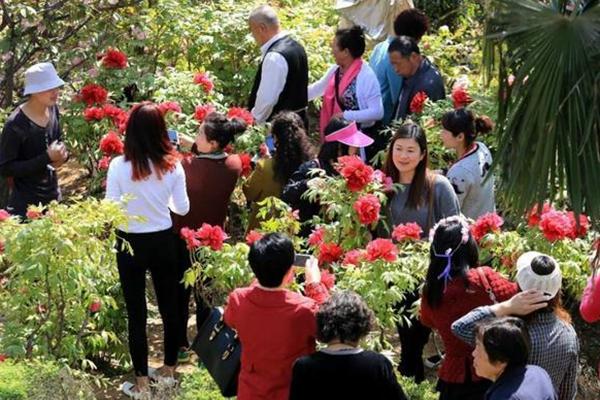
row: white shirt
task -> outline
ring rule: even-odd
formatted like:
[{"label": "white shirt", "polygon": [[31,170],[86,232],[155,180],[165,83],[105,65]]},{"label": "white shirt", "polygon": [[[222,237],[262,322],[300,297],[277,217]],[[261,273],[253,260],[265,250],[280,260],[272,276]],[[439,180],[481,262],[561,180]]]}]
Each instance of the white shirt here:
[{"label": "white shirt", "polygon": [[[370,127],[383,118],[384,112],[381,93],[379,82],[372,68],[363,59],[361,69],[356,78],[356,95],[360,110],[347,110],[342,113],[345,120],[361,123],[363,127]],[[335,71],[340,67],[333,65],[320,80],[312,84],[308,88],[308,101],[312,100],[323,95],[326,88]]]},{"label": "white shirt", "polygon": [[271,38],[271,39],[261,46],[262,63],[261,78],[259,87],[257,92],[255,104],[251,111],[255,121],[259,124],[266,122],[278,100],[280,95],[284,88],[289,68],[286,60],[280,53],[274,52],[267,52],[273,43],[289,34],[285,32],[280,32]]},{"label": "white shirt", "polygon": [[125,161],[124,156],[117,156],[110,164],[107,176],[106,200],[123,201],[123,196],[134,197],[123,204],[128,216],[140,216],[144,218],[143,222],[131,220],[126,227],[118,228],[129,233],[145,233],[162,231],[173,227],[169,209],[180,216],[188,213],[190,206],[186,190],[185,174],[182,165],[177,162],[174,170],[168,172],[159,180],[151,163],[152,174],[144,180],[138,181],[132,181],[132,165],[130,161]]}]

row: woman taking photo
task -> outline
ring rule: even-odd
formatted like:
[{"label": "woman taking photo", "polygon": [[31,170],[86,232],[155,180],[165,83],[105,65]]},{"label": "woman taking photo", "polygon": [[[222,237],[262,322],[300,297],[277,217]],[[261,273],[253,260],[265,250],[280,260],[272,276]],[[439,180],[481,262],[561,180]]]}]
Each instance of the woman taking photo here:
[{"label": "woman taking photo", "polygon": [[481,142],[476,140],[479,135],[492,131],[493,125],[488,117],[475,117],[471,111],[463,108],[446,112],[442,119],[442,130],[440,136],[445,147],[455,151],[457,155],[457,160],[450,168],[447,173],[447,177],[454,189],[459,200],[462,213],[468,218],[477,219],[483,214],[495,212],[494,185],[493,176],[488,177],[492,162],[492,157],[488,148]]},{"label": "woman taking photo", "polygon": [[[117,263],[128,316],[128,328],[129,346],[136,377],[136,384],[125,382],[122,387],[123,392],[133,398],[146,398],[149,394],[148,369],[148,350],[146,330],[147,309],[145,287],[146,271],[150,270],[164,329],[164,365],[157,373],[158,377],[172,378],[176,367],[178,347],[177,298],[174,294],[177,290],[177,255],[175,239],[172,233],[171,211],[183,216],[189,211],[189,201],[186,192],[185,174],[175,150],[169,140],[164,119],[157,106],[150,103],[141,103],[132,109],[126,130],[124,155],[115,158],[108,169],[106,198],[121,202],[123,195],[128,197],[124,205],[127,215],[143,217],[143,221],[132,219],[127,226],[118,228]],[[125,242],[132,246],[133,254],[128,251]]]}]

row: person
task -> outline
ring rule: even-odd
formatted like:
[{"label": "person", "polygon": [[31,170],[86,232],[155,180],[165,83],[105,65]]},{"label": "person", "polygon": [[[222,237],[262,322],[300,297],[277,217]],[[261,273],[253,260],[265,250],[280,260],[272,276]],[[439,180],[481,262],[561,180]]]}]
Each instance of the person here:
[{"label": "person", "polygon": [[585,321],[589,323],[600,321],[600,276],[597,272],[600,267],[600,239],[596,239],[593,246],[594,252],[590,259],[591,270],[593,271],[584,290],[580,305],[580,314]]},{"label": "person", "polygon": [[[374,71],[380,84],[384,113],[382,123],[385,127],[391,122],[395,104],[399,96],[403,81],[403,77],[397,74],[390,62],[388,51],[389,46],[394,37],[393,35],[388,38],[374,47],[370,57],[369,64]],[[410,8],[399,13],[394,21],[393,26],[395,37],[404,36],[412,37],[418,44],[429,28],[429,20],[424,12],[416,8]]]},{"label": "person", "polygon": [[385,356],[375,352],[361,349],[359,343],[371,330],[373,316],[372,312],[356,292],[342,291],[334,294],[320,307],[316,315],[318,340],[327,346],[314,354],[299,358],[293,366],[289,400],[348,399],[367,399],[406,400],[406,396],[397,381],[392,364]]},{"label": "person", "polygon": [[337,175],[334,165],[339,157],[349,154],[359,148],[365,147],[373,143],[373,139],[359,131],[355,122],[349,122],[342,118],[333,117],[325,129],[325,141],[321,146],[317,157],[302,164],[292,175],[283,189],[281,198],[293,208],[299,210],[299,221],[305,224],[301,227],[300,236],[307,237],[313,227],[305,223],[320,212],[320,203],[310,201],[302,196],[308,189],[308,183],[314,176],[311,171],[319,167],[329,176]]},{"label": "person", "polygon": [[[178,285],[179,307],[181,313],[180,324],[179,356],[177,361],[184,362],[189,360],[187,329],[187,324],[189,316],[189,300],[191,292],[191,287],[186,288],[182,282],[185,271],[191,267],[189,253],[184,240],[179,237],[180,230],[184,227],[197,230],[205,223],[224,227],[231,195],[242,172],[242,162],[238,155],[228,155],[223,149],[234,140],[235,136],[245,131],[246,125],[244,121],[238,118],[229,119],[221,113],[211,113],[204,120],[198,131],[194,144],[196,156],[182,162],[186,178],[187,194],[190,200],[190,211],[184,216],[173,214],[173,232],[176,237],[179,265]],[[200,296],[195,296],[196,306],[197,326],[201,326],[203,321],[209,316],[210,309]]]},{"label": "person", "polygon": [[318,263],[315,258],[309,259],[304,270],[306,296],[286,289],[287,284],[292,280],[294,271],[292,265],[295,255],[292,241],[285,235],[278,233],[269,233],[253,243],[248,256],[250,266],[258,281],[249,287],[236,289],[229,295],[224,313],[224,320],[226,324],[237,331],[242,350],[241,359],[241,369],[238,381],[237,399],[241,400],[258,399],[287,400],[289,396],[293,362],[300,357],[314,352],[317,327],[315,315],[319,305],[327,300],[328,294],[326,287],[321,281]]},{"label": "person", "polygon": [[488,176],[492,165],[492,158],[491,153],[484,143],[476,140],[479,134],[483,134],[492,131],[493,125],[489,117],[475,117],[471,111],[463,107],[446,113],[442,117],[442,129],[440,135],[444,147],[455,151],[457,155],[457,160],[449,169],[446,175],[452,185],[459,200],[461,211],[467,217],[475,220],[486,213],[495,213],[494,176]]},{"label": "person", "polygon": [[293,111],[299,115],[308,131],[308,121],[306,111],[308,101],[305,89],[308,85],[308,60],[304,48],[296,41],[290,37],[288,33],[281,31],[279,20],[275,11],[267,5],[263,5],[254,9],[249,16],[249,28],[254,39],[260,47],[262,60],[255,77],[248,103],[248,107],[257,123],[261,124],[270,120],[273,116],[281,111]]},{"label": "person", "polygon": [[[424,131],[419,125],[409,122],[397,128],[389,144],[383,171],[395,183],[400,184],[401,189],[391,195],[384,210],[388,220],[393,226],[410,222],[416,223],[421,227],[423,239],[438,220],[461,213],[457,198],[448,180],[443,176],[434,174],[428,167],[428,152],[427,139]],[[424,379],[423,349],[429,338],[430,329],[426,327],[416,318],[406,315],[410,322],[409,326],[405,324],[398,325],[402,350],[399,370],[404,376],[414,377],[418,383]],[[406,294],[400,306],[407,310],[420,296],[417,290]],[[388,232],[381,233],[389,235]]]},{"label": "person", "polygon": [[260,222],[257,216],[260,207],[259,202],[270,196],[281,197],[283,187],[301,164],[311,159],[313,150],[306,135],[303,122],[296,113],[285,111],[276,115],[272,121],[271,132],[274,139],[275,151],[274,157],[260,160],[257,164],[255,169],[244,184],[243,189],[246,199],[251,206],[251,213],[249,219],[248,231],[257,228]]},{"label": "person", "polygon": [[29,97],[26,102],[16,108],[8,118],[4,126],[0,140],[0,175],[9,178],[10,192],[6,209],[10,213],[25,219],[28,205],[44,205],[61,198],[56,169],[66,162],[69,155],[63,141],[59,120],[58,100],[60,89],[65,83],[59,76],[51,63],[44,62],[33,65],[25,71],[25,85],[23,94]]},{"label": "person", "polygon": [[[323,95],[323,102],[321,110],[319,123],[322,143],[324,139],[324,133],[327,125],[333,117],[342,117],[349,121],[354,121],[358,123],[362,132],[372,137],[377,130],[377,123],[383,116],[383,108],[380,90],[376,75],[368,64],[362,59],[365,49],[365,38],[362,28],[355,26],[348,29],[340,29],[336,31],[332,44],[332,51],[335,63],[320,80],[308,86],[308,99],[312,100]],[[367,150],[367,159],[369,159],[370,152]]]},{"label": "person", "polygon": [[478,377],[472,367],[472,347],[461,341],[451,333],[451,323],[476,307],[494,303],[485,289],[490,288],[495,298],[501,301],[511,298],[518,290],[517,285],[489,267],[478,267],[479,255],[477,245],[470,232],[468,224],[463,217],[454,216],[441,220],[433,229],[432,241],[430,249],[430,261],[421,298],[420,319],[423,325],[436,330],[442,338],[446,352],[438,372],[438,381],[437,388],[440,393],[440,400],[457,400],[482,399],[490,383]]},{"label": "person", "polygon": [[[169,140],[165,122],[159,108],[151,103],[141,103],[132,108],[126,129],[124,156],[115,157],[110,164],[107,175],[106,198],[115,201],[122,201],[127,216],[143,217],[143,221],[131,218],[127,226],[118,227],[117,264],[128,316],[128,327],[129,347],[136,378],[135,385],[129,382],[124,383],[122,387],[123,392],[133,398],[143,398],[149,396],[148,348],[146,330],[147,309],[145,288],[146,270],[150,271],[164,330],[164,366],[155,373],[157,377],[173,378],[177,360],[178,346],[178,333],[177,284],[177,255],[175,238],[172,234],[172,223],[170,211],[183,216],[189,211],[190,204],[186,191],[185,174],[175,150]],[[128,251],[126,243],[132,247],[133,255]]]},{"label": "person", "polygon": [[425,57],[421,53],[418,45],[415,39],[407,36],[400,36],[392,40],[388,48],[390,62],[397,74],[403,77],[402,85],[399,96],[396,100],[393,118],[403,120],[410,112],[410,104],[417,93],[424,92],[430,100],[435,101],[445,98],[445,90],[442,76],[435,66]]},{"label": "person", "polygon": [[478,329],[476,337],[475,348],[473,352],[474,368],[478,375],[493,382],[485,395],[485,400],[553,400],[557,398],[551,381],[546,371],[538,366],[527,364],[529,349],[529,336],[524,321],[514,317],[503,317],[485,324]]},{"label": "person", "polygon": [[511,315],[524,316],[531,337],[529,363],[540,366],[548,372],[555,390],[560,400],[572,400],[576,397],[579,345],[578,340],[569,315],[561,305],[561,273],[557,262],[549,256],[536,252],[526,252],[517,259],[517,283],[522,292],[508,300],[489,306],[478,307],[452,324],[452,332],[463,341],[473,344],[474,325],[483,319]]}]

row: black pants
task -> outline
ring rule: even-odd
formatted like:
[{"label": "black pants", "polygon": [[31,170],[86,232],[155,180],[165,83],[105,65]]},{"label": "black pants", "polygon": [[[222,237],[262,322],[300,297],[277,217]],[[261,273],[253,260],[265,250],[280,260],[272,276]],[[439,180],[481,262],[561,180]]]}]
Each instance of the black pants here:
[{"label": "black pants", "polygon": [[481,380],[473,383],[470,371],[471,367],[468,362],[465,366],[466,375],[464,383],[449,383],[439,379],[435,388],[440,392],[439,400],[483,400],[486,392],[491,385],[490,380]]},{"label": "black pants", "polygon": [[[424,373],[423,350],[429,339],[431,329],[424,326],[420,321],[418,317],[409,316],[410,327],[405,322],[397,324],[398,333],[400,337],[401,347],[400,363],[398,367],[400,373],[404,376],[409,377],[413,377],[418,384],[425,379]],[[410,315],[409,311],[413,304],[419,297],[419,290],[406,294],[405,298],[399,305],[405,307],[404,315]]]},{"label": "black pants", "polygon": [[[146,280],[146,271],[150,270],[159,309],[163,324],[164,336],[164,364],[170,366],[176,366],[178,348],[177,299],[174,295],[177,289],[177,281],[176,248],[171,229],[163,231],[150,233],[126,233],[118,230],[117,253],[117,263],[128,316],[128,335],[130,352],[136,376],[148,376],[148,350],[146,329],[147,309],[145,288]],[[133,251],[133,255],[129,254],[123,245],[123,239],[129,243]]]}]

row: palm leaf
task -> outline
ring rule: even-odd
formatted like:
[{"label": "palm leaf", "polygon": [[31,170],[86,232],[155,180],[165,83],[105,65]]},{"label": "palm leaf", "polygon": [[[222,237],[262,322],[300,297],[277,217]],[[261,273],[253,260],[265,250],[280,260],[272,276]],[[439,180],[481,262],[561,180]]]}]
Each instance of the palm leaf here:
[{"label": "palm leaf", "polygon": [[[576,213],[586,212],[597,226],[600,218],[600,6],[598,0],[576,2],[575,10],[568,14],[566,0],[555,0],[545,3],[533,0],[490,0],[484,47],[484,59],[488,84],[493,76],[498,76],[499,95],[498,122],[499,146],[495,165],[500,171],[500,192],[513,212],[522,212],[536,203],[547,199],[556,200],[565,197]],[[511,73],[515,75],[514,85],[510,86],[506,77]]]}]

